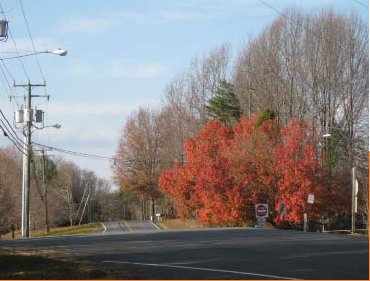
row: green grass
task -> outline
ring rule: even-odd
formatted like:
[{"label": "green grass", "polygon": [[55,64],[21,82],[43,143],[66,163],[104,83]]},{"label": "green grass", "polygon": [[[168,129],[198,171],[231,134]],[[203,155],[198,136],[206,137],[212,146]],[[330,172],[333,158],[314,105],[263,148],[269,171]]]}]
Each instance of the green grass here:
[{"label": "green grass", "polygon": [[[46,230],[37,230],[31,231],[31,236],[32,238],[36,238],[48,236],[72,235],[76,235],[94,233],[103,231],[100,223],[89,223],[91,224],[86,224],[78,226],[71,226],[65,227],[51,228],[49,233],[46,232]],[[11,233],[9,233],[5,235],[2,235],[2,239],[11,239]],[[20,232],[18,230],[15,234],[15,238],[20,238],[21,236]]]},{"label": "green grass", "polygon": [[46,231],[35,231],[31,233],[33,238],[34,237],[52,236],[69,235],[73,235],[86,234],[100,232],[102,229],[100,224],[98,223],[90,223],[92,224],[79,225],[81,226],[64,227],[51,229],[49,233],[46,233]]},{"label": "green grass", "polygon": [[80,264],[58,260],[50,258],[32,255],[26,255],[10,254],[0,250],[0,280],[8,279],[13,280],[18,279],[30,279],[28,280],[45,279],[109,279],[106,272],[92,268],[88,266]]}]

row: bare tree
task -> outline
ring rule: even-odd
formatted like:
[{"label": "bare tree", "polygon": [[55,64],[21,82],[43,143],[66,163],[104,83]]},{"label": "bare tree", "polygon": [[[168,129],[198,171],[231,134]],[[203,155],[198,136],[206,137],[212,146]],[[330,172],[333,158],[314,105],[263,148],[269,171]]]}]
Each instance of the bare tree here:
[{"label": "bare tree", "polygon": [[161,138],[161,131],[159,125],[156,111],[145,108],[141,108],[129,117],[123,129],[116,153],[116,162],[113,167],[115,174],[116,181],[119,182],[123,190],[130,190],[135,191],[137,195],[141,197],[142,201],[142,219],[147,219],[148,207],[148,199],[151,199],[151,213],[154,218],[155,212],[155,199],[159,196],[158,187],[158,179],[161,172],[160,158]]},{"label": "bare tree", "polygon": [[4,149],[0,149],[0,229],[9,230],[13,223],[16,227],[19,223],[21,214],[21,201],[20,199],[22,179],[21,160],[21,155],[15,151],[16,150],[9,147]]}]

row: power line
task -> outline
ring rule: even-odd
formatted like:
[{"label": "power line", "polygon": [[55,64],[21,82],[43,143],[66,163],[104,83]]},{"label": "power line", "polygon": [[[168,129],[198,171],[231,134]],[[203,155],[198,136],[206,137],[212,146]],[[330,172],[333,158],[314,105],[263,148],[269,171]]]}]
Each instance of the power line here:
[{"label": "power line", "polygon": [[42,144],[35,142],[32,143],[37,146],[47,148],[52,150],[76,156],[88,158],[96,159],[109,160],[116,161],[119,159],[112,157],[104,156],[93,154],[86,153],[74,151],[69,150],[56,147]]},{"label": "power line", "polygon": [[9,13],[13,11],[17,6],[18,3],[15,1],[14,5],[12,7],[5,11],[3,9],[3,13]]},{"label": "power line", "polygon": [[19,141],[23,144],[24,144],[22,140],[19,137],[13,127],[8,120],[0,108],[0,113],[3,117],[3,118],[6,122],[8,125],[8,126],[14,134]]},{"label": "power line", "polygon": [[[107,160],[113,161],[114,163],[116,162],[128,164],[134,164],[140,162],[132,159],[130,161],[129,159],[123,160],[119,158],[99,155],[86,153],[74,151],[69,150],[60,148],[35,142],[32,142],[32,144],[40,147],[45,148],[59,152],[71,155],[90,159]],[[166,161],[165,163],[175,164],[177,162],[175,161]]]},{"label": "power line", "polygon": [[[4,62],[2,61],[0,56],[0,62],[1,60],[0,66],[0,70],[2,74],[3,80],[4,78],[5,83],[3,83],[4,90],[9,92],[9,97],[13,98],[18,108],[20,108],[20,106],[14,94],[13,89],[13,88],[10,83],[5,72],[6,71],[11,78],[12,78],[12,76],[9,70],[6,66]],[[5,68],[5,71],[4,70]],[[13,80],[14,82],[14,79]]]},{"label": "power line", "polygon": [[[9,139],[16,147],[16,148],[24,154],[23,148],[24,144],[24,143],[19,137],[12,127],[7,119],[4,115],[0,109],[0,114],[2,115],[6,122],[6,124],[0,117],[0,121],[3,126],[1,126],[1,128],[5,137],[9,138]],[[9,130],[9,126],[10,128],[12,130]]]},{"label": "power line", "polygon": [[273,6],[269,4],[263,0],[257,0],[265,6],[274,11],[283,17],[289,20],[290,21],[295,23],[301,26],[307,31],[314,35],[314,36],[319,37],[315,32],[308,27],[303,24],[300,22],[290,17],[284,13],[277,9]]},{"label": "power line", "polygon": [[2,127],[0,123],[0,128],[3,133],[4,137],[6,137],[13,143],[17,150],[18,150],[23,154],[25,154],[23,150],[22,146],[17,140],[11,133],[7,128],[5,123],[0,118],[0,122],[4,125]]},{"label": "power line", "polygon": [[[8,27],[8,34],[9,34],[13,44],[15,51],[18,57],[19,56],[20,56],[17,46],[16,42],[12,34],[10,27]],[[30,80],[30,78],[21,58],[18,58],[18,60],[27,79]],[[0,12],[3,16],[4,20],[7,20],[5,15],[3,7],[1,1],[0,2]]]},{"label": "power line", "polygon": [[44,75],[39,61],[38,58],[33,38],[32,37],[30,29],[27,18],[25,14],[24,8],[23,7],[22,0],[19,0],[19,2],[22,12],[23,16],[27,29],[29,37],[31,41],[33,50],[34,52],[34,56],[38,67],[42,77],[44,81],[46,80]]},{"label": "power line", "polygon": [[356,0],[352,0],[355,2],[356,2],[364,7],[368,8],[368,5],[362,2],[363,1]]}]

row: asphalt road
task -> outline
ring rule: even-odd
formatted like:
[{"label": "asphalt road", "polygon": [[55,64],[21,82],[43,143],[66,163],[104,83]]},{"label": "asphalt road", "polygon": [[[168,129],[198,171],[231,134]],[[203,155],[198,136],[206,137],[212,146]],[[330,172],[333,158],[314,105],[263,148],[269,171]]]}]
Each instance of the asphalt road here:
[{"label": "asphalt road", "polygon": [[55,251],[67,258],[91,262],[97,266],[114,273],[119,277],[120,272],[132,272],[131,279],[336,279],[369,279],[368,261],[368,238],[343,235],[296,232],[292,231],[234,228],[180,231],[148,230],[142,230],[138,232],[122,232],[123,234],[65,237],[9,241],[0,241],[0,247],[17,248],[30,248],[45,251]]},{"label": "asphalt road", "polygon": [[103,228],[103,234],[122,234],[128,232],[154,232],[158,230],[159,228],[153,223],[149,221],[116,221],[112,222],[102,222],[101,224]]}]

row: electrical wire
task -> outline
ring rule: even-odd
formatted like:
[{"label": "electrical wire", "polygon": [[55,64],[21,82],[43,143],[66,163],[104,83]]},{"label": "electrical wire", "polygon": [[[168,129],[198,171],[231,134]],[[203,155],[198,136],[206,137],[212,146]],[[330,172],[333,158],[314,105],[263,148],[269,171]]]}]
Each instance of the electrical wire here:
[{"label": "electrical wire", "polygon": [[357,0],[352,0],[355,2],[361,5],[366,8],[369,8],[368,5],[367,5],[361,1]]},{"label": "electrical wire", "polygon": [[304,29],[317,37],[319,36],[312,30],[308,27],[304,25],[300,22],[288,16],[284,13],[277,9],[273,6],[269,4],[263,0],[257,0],[265,6],[274,11],[283,17],[289,20],[290,21],[295,23],[303,27]]},{"label": "electrical wire", "polygon": [[92,154],[85,153],[59,148],[52,146],[46,145],[39,143],[35,142],[31,142],[35,145],[41,147],[47,148],[51,150],[57,151],[63,153],[81,157],[89,158],[93,159],[97,159],[108,160],[116,161],[119,159],[112,157],[104,156]]},{"label": "electrical wire", "polygon": [[0,124],[1,129],[3,132],[4,137],[7,137],[15,146],[19,151],[22,151],[22,155],[23,153],[24,155],[23,148],[24,147],[20,142],[6,127],[5,123],[0,119],[0,123],[4,125],[1,126]]},{"label": "electrical wire", "polygon": [[4,13],[10,13],[11,12],[17,7],[18,3],[16,0],[14,4],[12,7],[5,11],[2,12]]},{"label": "electrical wire", "polygon": [[19,2],[22,12],[23,16],[27,29],[29,37],[31,41],[35,59],[41,75],[44,81],[46,80],[43,72],[39,61],[38,59],[37,52],[35,46],[34,41],[32,37],[30,29],[26,15],[24,9],[22,2],[22,0],[19,0]]},{"label": "electrical wire", "polygon": [[19,110],[20,106],[13,91],[13,88],[10,83],[4,70],[4,69],[11,75],[8,69],[5,64],[1,60],[2,64],[0,62],[0,71],[2,75],[3,80],[4,78],[5,83],[2,83],[5,91],[6,93],[8,90],[9,94],[9,97],[14,99],[12,100],[14,100]]},{"label": "electrical wire", "polygon": [[[16,42],[12,34],[10,27],[8,29],[8,34],[9,34],[14,47],[15,51],[18,57],[19,56],[20,56],[17,46]],[[27,79],[30,80],[30,77],[27,71],[21,58],[18,58],[18,60]],[[0,2],[0,12],[3,16],[4,20],[7,20],[4,11],[3,6],[1,0]]]},{"label": "electrical wire", "polygon": [[24,144],[22,140],[19,137],[13,127],[8,120],[1,109],[0,108],[0,113],[1,115],[8,125],[8,126],[14,134],[19,141],[23,144]]},{"label": "electrical wire", "polygon": [[2,130],[4,137],[6,137],[13,143],[17,150],[19,150],[22,154],[26,155],[25,154],[23,150],[22,146],[7,129],[3,129],[7,127],[6,126],[4,122],[0,119],[0,121],[3,125],[2,127],[0,123],[0,129]]}]

